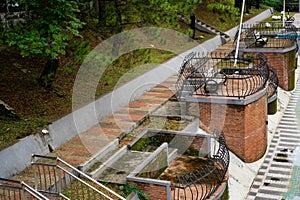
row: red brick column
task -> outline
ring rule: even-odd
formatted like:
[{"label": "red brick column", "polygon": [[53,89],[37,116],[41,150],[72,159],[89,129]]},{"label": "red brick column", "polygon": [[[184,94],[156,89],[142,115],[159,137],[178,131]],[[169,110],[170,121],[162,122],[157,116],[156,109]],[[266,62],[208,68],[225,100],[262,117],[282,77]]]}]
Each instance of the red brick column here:
[{"label": "red brick column", "polygon": [[234,153],[241,159],[246,163],[253,162],[261,158],[264,154],[266,150],[267,144],[267,96],[266,94],[258,99],[246,105],[221,104],[217,103],[199,103],[200,113],[200,119],[201,123],[207,127],[210,131],[217,130],[223,130],[228,148]]},{"label": "red brick column", "polygon": [[295,51],[289,51],[291,52],[279,53],[264,53],[264,55],[268,58],[268,62],[269,66],[270,66],[276,70],[280,87],[287,91],[293,90],[295,86],[294,79],[295,81],[295,70],[296,66]]},{"label": "red brick column", "polygon": [[250,48],[245,51],[246,55],[254,55],[254,56],[258,53],[262,53],[267,57],[268,61],[268,65],[274,69],[275,69],[278,77],[278,85],[283,89],[287,91],[290,91],[294,89],[295,85],[295,70],[297,65],[296,60],[296,49],[292,49],[288,51],[284,51],[284,49],[281,51],[277,49],[272,50],[272,49],[263,48],[258,50],[259,49],[255,49],[254,48],[252,52]]}]

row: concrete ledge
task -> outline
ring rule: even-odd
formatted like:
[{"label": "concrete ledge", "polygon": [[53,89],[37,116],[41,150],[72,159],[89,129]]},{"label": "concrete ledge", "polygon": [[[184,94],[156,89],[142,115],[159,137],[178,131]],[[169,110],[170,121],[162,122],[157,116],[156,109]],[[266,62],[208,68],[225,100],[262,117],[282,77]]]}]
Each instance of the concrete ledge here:
[{"label": "concrete ledge", "polygon": [[153,151],[149,157],[148,157],[138,166],[127,176],[131,177],[135,177],[138,173],[142,172],[143,169],[150,163],[155,159],[156,159],[159,154],[165,150],[167,155],[166,156],[167,162],[169,166],[168,153],[168,143],[164,142],[166,143],[164,143],[157,148],[154,152]]},{"label": "concrete ledge", "polygon": [[89,169],[96,163],[97,163],[99,159],[103,158],[107,153],[117,148],[118,148],[119,142],[118,138],[107,145],[95,155],[93,157],[83,164],[79,166],[80,170],[84,172]]},{"label": "concrete ledge", "polygon": [[94,178],[98,177],[99,175],[113,163],[119,159],[121,157],[127,152],[127,146],[125,146],[123,147],[116,152],[116,153],[103,163],[102,162],[101,166],[92,172],[90,174],[91,177]]},{"label": "concrete ledge", "polygon": [[241,52],[254,53],[285,53],[293,50],[296,49],[296,43],[295,45],[287,47],[283,47],[269,48],[250,48],[252,47],[242,49],[240,50]]},{"label": "concrete ledge", "polygon": [[49,153],[49,149],[47,143],[47,141],[45,141],[44,137],[38,134],[34,135],[31,135],[23,139],[19,142],[5,149],[0,152],[0,156],[1,160],[0,165],[0,177],[7,178],[16,174],[23,170],[28,166],[30,165],[31,161],[31,155],[34,154],[39,154],[44,155]]}]

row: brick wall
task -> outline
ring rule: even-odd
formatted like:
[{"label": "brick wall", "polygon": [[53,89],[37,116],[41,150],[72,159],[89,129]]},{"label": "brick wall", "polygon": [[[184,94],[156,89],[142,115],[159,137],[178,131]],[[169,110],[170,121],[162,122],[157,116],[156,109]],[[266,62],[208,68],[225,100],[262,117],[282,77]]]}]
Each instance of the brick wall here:
[{"label": "brick wall", "polygon": [[214,104],[208,103],[199,103],[200,111],[200,120],[202,124],[212,131],[217,130],[223,130],[226,140],[229,149],[245,162],[253,162],[261,158],[264,154],[266,150],[267,144],[267,95],[265,95],[257,100],[247,105]]},{"label": "brick wall", "polygon": [[[145,193],[147,197],[151,200],[165,200],[167,199],[167,195],[166,186],[157,185],[151,184],[142,183],[138,183],[138,189],[144,193]],[[132,183],[135,184],[137,183]]]},{"label": "brick wall", "polygon": [[[296,60],[295,55],[296,57],[296,49],[286,52],[263,52],[263,48],[260,52],[264,54],[268,59],[268,65],[274,69],[275,69],[277,74],[279,83],[278,84],[281,88],[287,91],[290,91],[294,89],[295,85],[295,78]],[[250,55],[248,54],[254,55],[258,53],[252,53],[247,51],[246,55]]]}]

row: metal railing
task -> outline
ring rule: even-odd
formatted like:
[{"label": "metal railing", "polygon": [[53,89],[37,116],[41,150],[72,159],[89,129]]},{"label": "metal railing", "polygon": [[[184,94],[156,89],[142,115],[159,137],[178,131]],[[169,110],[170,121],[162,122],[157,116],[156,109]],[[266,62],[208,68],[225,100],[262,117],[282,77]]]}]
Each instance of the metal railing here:
[{"label": "metal railing", "polygon": [[0,179],[0,199],[7,200],[11,199],[16,200],[48,200],[48,198],[42,194],[40,193],[30,186],[23,182],[9,179],[1,178]]},{"label": "metal railing", "polygon": [[268,84],[268,103],[270,103],[277,99],[277,95],[278,81],[278,77],[276,72],[275,69],[271,68],[270,69],[270,74]]},{"label": "metal railing", "polygon": [[244,98],[257,92],[265,88],[267,82],[269,77],[269,67],[267,64],[267,59],[263,54],[259,54],[255,57],[243,58],[239,58],[235,59],[233,55],[229,53],[211,53],[206,55],[193,53],[189,54],[185,59],[179,71],[176,87],[180,99],[193,95],[208,96],[218,96],[229,97]]},{"label": "metal railing", "polygon": [[107,187],[93,179],[87,175],[58,157],[54,157],[37,155],[32,155],[32,165],[34,170],[35,180],[35,189],[40,192],[47,196],[52,196],[59,197],[62,199],[107,199],[111,200],[116,199],[120,199],[125,200],[125,198],[121,196]]},{"label": "metal railing", "polygon": [[230,156],[223,133],[221,133],[218,139],[219,143],[219,148],[216,154],[211,158],[209,160],[207,164],[202,166],[195,171],[187,172],[183,175],[175,177],[174,182],[171,186],[173,191],[173,199],[179,200],[181,199],[198,200],[207,199],[211,197],[218,189],[224,181],[228,168],[230,160]]},{"label": "metal railing", "polygon": [[284,27],[282,23],[266,22],[265,23],[253,24],[242,24],[242,32],[241,36],[240,43],[245,45],[241,45],[241,48],[287,48],[296,45],[297,33],[296,27],[293,24],[287,23]]}]

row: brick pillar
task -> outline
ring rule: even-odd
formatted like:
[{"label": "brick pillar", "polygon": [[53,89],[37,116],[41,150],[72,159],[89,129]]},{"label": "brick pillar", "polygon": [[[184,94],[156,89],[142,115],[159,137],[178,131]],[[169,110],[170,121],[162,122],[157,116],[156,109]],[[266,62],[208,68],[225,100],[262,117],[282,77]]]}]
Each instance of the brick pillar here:
[{"label": "brick pillar", "polygon": [[268,59],[268,65],[274,69],[275,69],[278,77],[278,85],[283,89],[287,91],[292,91],[295,87],[295,70],[297,66],[296,59],[296,47],[289,50],[281,49],[283,50],[262,48],[260,49],[251,49],[251,48],[244,50],[246,55],[254,55],[254,56],[258,53],[263,53]]},{"label": "brick pillar", "polygon": [[254,101],[246,105],[223,104],[217,103],[207,103],[199,102],[200,114],[199,118],[202,124],[206,126],[210,131],[217,130],[223,130],[228,148],[234,153],[242,160],[247,163],[253,162],[261,158],[264,154],[266,150],[267,146],[267,95],[265,95]]},{"label": "brick pillar", "polygon": [[295,85],[295,78],[296,60],[295,56],[296,54],[296,50],[292,50],[292,51],[281,53],[282,52],[272,53],[264,53],[264,54],[268,59],[268,65],[275,69],[278,77],[278,85],[283,89],[287,91],[290,91],[294,89]]}]

